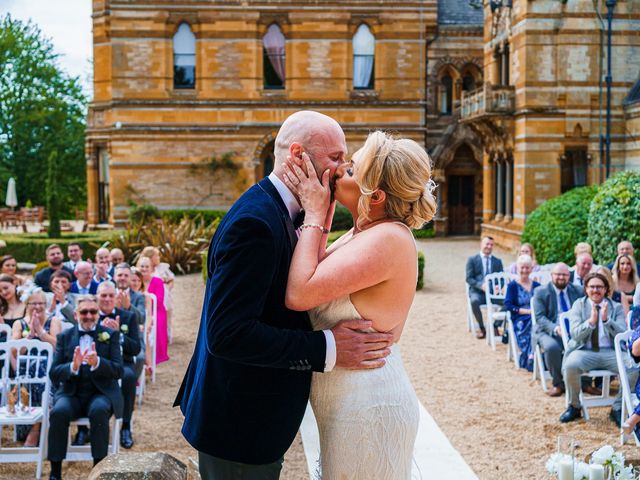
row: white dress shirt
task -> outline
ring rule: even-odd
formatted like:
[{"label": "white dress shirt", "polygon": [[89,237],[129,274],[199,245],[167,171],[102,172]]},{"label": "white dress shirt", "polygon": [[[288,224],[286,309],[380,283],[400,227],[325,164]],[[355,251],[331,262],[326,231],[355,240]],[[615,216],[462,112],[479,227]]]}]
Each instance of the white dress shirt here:
[{"label": "white dress shirt", "polygon": [[496,273],[492,271],[490,272],[487,271],[487,258],[488,260],[490,270],[492,267],[492,255],[484,255],[481,251],[479,254],[482,260],[483,274],[484,277],[490,273]]},{"label": "white dress shirt", "polygon": [[[598,343],[600,349],[605,348],[613,348],[613,346],[610,338],[604,327],[604,323],[602,317],[602,307],[606,300],[604,298],[600,304],[597,304],[601,307],[598,313]],[[587,299],[587,304],[591,310],[593,307],[593,303],[591,299]],[[591,341],[590,337],[586,344],[587,348],[592,349]],[[590,329],[595,329],[595,327],[589,324]]]},{"label": "white dress shirt", "polygon": [[[301,207],[294,195],[282,181],[272,172],[271,172],[268,177],[278,192],[286,207],[292,220],[296,217],[301,210]],[[331,371],[335,367],[337,352],[335,340],[333,333],[329,330],[323,330],[326,340],[326,354],[324,371],[327,372]]]},{"label": "white dress shirt", "polygon": [[[80,350],[83,355],[87,353],[91,348],[92,344],[95,340],[89,335],[84,335],[85,332],[80,325],[78,325],[79,337],[79,344]],[[73,375],[78,375],[79,371],[73,369],[73,361],[70,364],[70,370]],[[91,367],[90,370],[93,371],[98,368],[100,362],[100,358],[98,355],[97,360],[95,367]],[[96,326],[90,331],[96,331]],[[87,364],[84,361],[83,364]]]}]

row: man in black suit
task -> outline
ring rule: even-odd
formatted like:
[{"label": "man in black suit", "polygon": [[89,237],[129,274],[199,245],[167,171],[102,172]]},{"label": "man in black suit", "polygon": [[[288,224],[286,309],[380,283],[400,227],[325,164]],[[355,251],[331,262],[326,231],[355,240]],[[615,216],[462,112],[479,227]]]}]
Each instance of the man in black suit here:
[{"label": "man in black suit", "polygon": [[50,244],[46,250],[46,259],[49,265],[49,266],[36,273],[34,280],[35,283],[46,292],[50,292],[50,276],[56,271],[63,269],[73,276],[73,272],[63,265],[64,257],[61,247],[56,244]]},{"label": "man in black suit", "polygon": [[328,168],[332,182],[346,155],[346,142],[342,128],[332,119],[316,112],[303,111],[291,115],[283,124],[275,141],[275,167],[273,173],[247,191],[223,218],[211,242],[208,257],[208,278],[200,326],[193,356],[175,402],[185,416],[182,432],[190,444],[199,451],[199,466],[202,479],[255,478],[270,480],[278,479],[284,455],[296,435],[307,405],[312,371],[329,371],[335,366],[346,368],[367,368],[381,366],[391,338],[388,334],[362,333],[370,323],[365,320],[344,320],[329,331],[312,331],[307,313],[288,310],[284,303],[288,272],[297,238],[293,220],[301,210],[298,200],[282,181],[284,170],[283,163],[288,155],[299,157],[306,151],[321,175]]},{"label": "man in black suit", "polygon": [[584,291],[569,282],[570,273],[568,265],[558,262],[551,271],[551,282],[544,286],[536,289],[531,303],[535,315],[536,325],[532,335],[533,341],[539,344],[543,352],[545,363],[551,374],[553,387],[549,390],[548,395],[555,397],[560,396],[564,393],[565,389],[562,373],[563,346],[560,327],[558,320],[559,314],[568,312],[575,301],[584,295]]},{"label": "man in black suit", "polygon": [[484,325],[480,306],[486,304],[484,280],[486,275],[503,271],[503,265],[500,259],[492,255],[494,244],[494,239],[489,236],[484,236],[481,241],[481,252],[468,258],[466,266],[466,281],[469,286],[469,295],[474,316],[479,326],[479,331],[476,336],[480,339],[486,338],[486,330]]},{"label": "man in black suit", "polygon": [[92,432],[91,449],[95,465],[107,456],[109,435],[109,418],[113,414],[120,418],[122,411],[122,398],[117,381],[122,375],[122,360],[120,349],[119,333],[98,325],[99,313],[96,297],[89,296],[78,299],[75,315],[78,325],[64,331],[58,335],[55,353],[50,372],[50,378],[57,387],[51,412],[48,440],[48,458],[51,463],[51,471],[50,480],[61,480],[61,465],[66,456],[69,425],[70,421],[83,416],[88,416]]},{"label": "man in black suit", "polygon": [[135,314],[122,309],[115,306],[116,296],[116,288],[113,283],[108,281],[100,284],[97,295],[99,311],[99,325],[120,332],[120,341],[122,349],[123,371],[121,386],[123,401],[123,421],[120,436],[121,446],[128,449],[134,445],[131,433],[131,418],[135,403],[136,382],[137,378],[135,365],[136,357],[141,349],[141,345],[138,324]]}]

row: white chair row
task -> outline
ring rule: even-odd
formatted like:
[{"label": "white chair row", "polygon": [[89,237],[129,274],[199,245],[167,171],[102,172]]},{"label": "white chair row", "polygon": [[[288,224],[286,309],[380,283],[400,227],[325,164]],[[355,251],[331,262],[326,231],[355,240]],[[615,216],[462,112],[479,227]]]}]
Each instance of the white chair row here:
[{"label": "white chair row", "polygon": [[[47,455],[50,406],[52,402],[50,393],[51,387],[49,373],[53,359],[53,347],[48,343],[37,340],[22,339],[0,342],[0,362],[3,366],[0,370],[0,463],[13,463],[36,462],[36,479],[41,478],[43,462]],[[2,429],[6,426],[31,425],[41,423],[38,447],[8,446],[2,445]],[[77,446],[69,445],[66,460],[73,461],[93,461],[90,445]],[[109,453],[113,454],[119,452],[119,435],[121,420],[111,416],[111,435]],[[42,389],[42,400],[40,405],[32,405],[32,394],[29,395],[29,405],[23,405],[20,393],[21,387],[25,386],[31,393],[39,384]],[[7,404],[9,393],[15,386],[18,393],[15,414],[10,413]],[[70,425],[89,425],[89,418],[79,418]],[[11,376],[11,366],[13,365],[15,374]]]}]

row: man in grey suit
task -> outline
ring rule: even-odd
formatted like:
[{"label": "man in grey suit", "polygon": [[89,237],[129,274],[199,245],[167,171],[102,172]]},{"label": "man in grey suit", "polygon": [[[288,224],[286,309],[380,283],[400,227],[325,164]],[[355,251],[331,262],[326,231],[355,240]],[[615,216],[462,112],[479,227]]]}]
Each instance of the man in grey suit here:
[{"label": "man in grey suit", "polygon": [[[579,395],[581,375],[589,370],[602,369],[618,372],[616,357],[614,347],[614,338],[617,334],[626,331],[626,324],[622,307],[619,303],[611,301],[607,296],[611,287],[606,277],[598,273],[590,273],[584,279],[586,297],[581,298],[576,301],[569,312],[571,338],[568,345],[563,364],[563,370],[569,405],[565,412],[560,416],[560,422],[565,423],[573,421],[581,416],[581,407]],[[620,389],[610,414],[611,419],[619,423],[622,389]]]},{"label": "man in grey suit", "polygon": [[480,331],[477,334],[477,338],[482,339],[486,337],[486,330],[483,321],[480,306],[485,304],[486,300],[484,288],[484,279],[486,275],[503,271],[503,265],[500,259],[492,255],[494,244],[493,238],[489,236],[484,236],[481,241],[481,249],[480,253],[468,258],[466,266],[466,281],[469,286],[469,295],[474,316],[479,326]]},{"label": "man in grey suit", "polygon": [[531,302],[536,321],[532,336],[533,342],[539,344],[543,352],[545,362],[551,374],[553,387],[549,390],[548,395],[552,397],[561,396],[565,390],[562,371],[563,346],[560,327],[558,321],[559,314],[568,312],[575,301],[584,295],[583,290],[569,282],[570,273],[569,268],[565,263],[556,263],[551,272],[551,282],[544,286],[536,289]]}]

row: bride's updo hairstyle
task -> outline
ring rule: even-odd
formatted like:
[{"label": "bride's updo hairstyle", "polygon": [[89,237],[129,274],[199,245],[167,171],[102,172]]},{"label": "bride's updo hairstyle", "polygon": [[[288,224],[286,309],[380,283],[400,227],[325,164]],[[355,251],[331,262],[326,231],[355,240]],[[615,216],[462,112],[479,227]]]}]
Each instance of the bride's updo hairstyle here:
[{"label": "bride's updo hairstyle", "polygon": [[436,201],[433,194],[435,184],[431,178],[431,160],[423,148],[411,139],[396,139],[381,131],[375,131],[369,135],[363,147],[357,154],[357,172],[356,179],[362,194],[359,200],[358,209],[359,218],[369,219],[371,195],[379,189],[385,192],[386,196],[385,214],[391,220],[400,221],[412,228],[419,228],[432,219],[436,211]]}]

